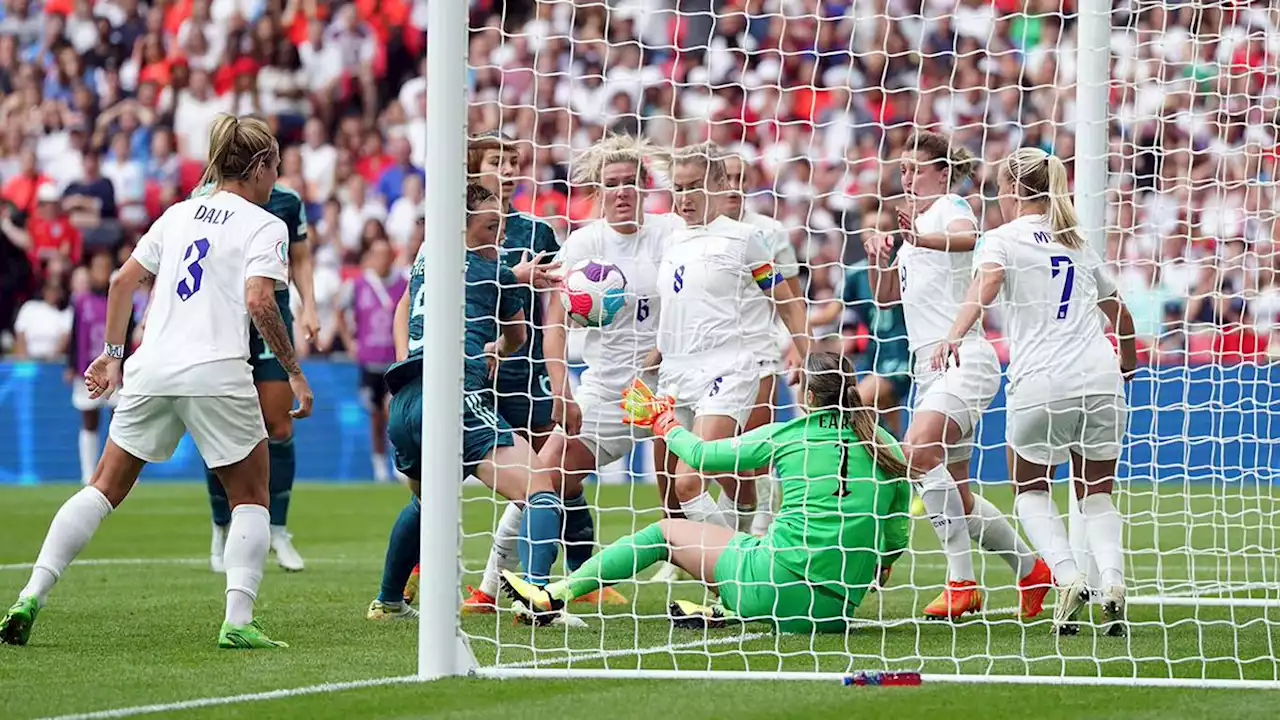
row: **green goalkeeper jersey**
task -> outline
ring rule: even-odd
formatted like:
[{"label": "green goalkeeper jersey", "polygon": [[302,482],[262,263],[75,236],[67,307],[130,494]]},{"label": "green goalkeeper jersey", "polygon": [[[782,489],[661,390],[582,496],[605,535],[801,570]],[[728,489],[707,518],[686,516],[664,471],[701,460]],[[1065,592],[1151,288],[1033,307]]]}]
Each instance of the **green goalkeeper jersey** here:
[{"label": "green goalkeeper jersey", "polygon": [[[705,474],[751,471],[771,466],[782,487],[781,509],[763,543],[774,551],[775,563],[825,589],[846,596],[865,584],[865,578],[845,577],[861,564],[845,561],[849,553],[878,552],[882,567],[891,564],[908,545],[911,490],[905,478],[890,478],[873,464],[870,446],[861,443],[844,417],[834,411],[821,411],[786,422],[766,425],[736,438],[706,442],[684,428],[674,428],[666,437],[669,450],[694,468]],[[879,427],[881,442],[901,459],[902,455],[895,438]]]}]

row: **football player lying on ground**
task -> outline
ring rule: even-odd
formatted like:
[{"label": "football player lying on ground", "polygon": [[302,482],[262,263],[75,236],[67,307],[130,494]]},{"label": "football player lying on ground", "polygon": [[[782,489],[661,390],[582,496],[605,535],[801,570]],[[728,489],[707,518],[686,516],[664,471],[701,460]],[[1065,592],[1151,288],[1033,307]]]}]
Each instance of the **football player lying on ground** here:
[{"label": "football player lying on ground", "polygon": [[868,590],[886,579],[891,565],[907,546],[911,491],[906,479],[907,469],[896,440],[876,424],[875,410],[860,403],[853,366],[839,355],[826,353],[811,355],[805,367],[805,415],[786,423],[772,423],[736,438],[706,442],[678,424],[670,400],[656,397],[639,381],[625,394],[623,404],[629,423],[652,427],[654,434],[665,438],[670,451],[692,466],[712,472],[746,471],[771,467],[781,483],[782,501],[777,519],[763,539],[721,525],[667,518],[610,545],[565,579],[540,588],[510,571],[503,573],[503,587],[510,596],[535,612],[538,623],[549,622],[569,601],[603,586],[627,580],[660,561],[670,561],[718,593],[725,609],[676,602],[671,611],[679,624],[717,624],[731,612],[745,620],[769,622],[785,633],[843,632]]}]

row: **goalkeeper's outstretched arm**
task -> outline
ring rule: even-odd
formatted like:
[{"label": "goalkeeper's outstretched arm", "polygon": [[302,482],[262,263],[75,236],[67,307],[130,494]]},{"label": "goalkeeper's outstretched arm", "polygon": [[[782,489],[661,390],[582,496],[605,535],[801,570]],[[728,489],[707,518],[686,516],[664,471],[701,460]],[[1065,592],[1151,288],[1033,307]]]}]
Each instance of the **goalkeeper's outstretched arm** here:
[{"label": "goalkeeper's outstretched arm", "polygon": [[783,423],[771,423],[737,437],[711,441],[702,440],[695,433],[678,426],[673,428],[665,434],[668,450],[692,467],[706,473],[746,472],[766,468],[771,464],[773,452],[777,445],[773,438],[774,433]]}]

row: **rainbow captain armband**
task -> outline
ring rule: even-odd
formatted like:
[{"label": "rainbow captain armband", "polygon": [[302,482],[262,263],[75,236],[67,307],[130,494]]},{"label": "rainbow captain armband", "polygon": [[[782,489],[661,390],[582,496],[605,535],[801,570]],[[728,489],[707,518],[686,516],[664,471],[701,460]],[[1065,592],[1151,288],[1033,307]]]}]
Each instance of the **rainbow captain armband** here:
[{"label": "rainbow captain armband", "polygon": [[781,283],[783,279],[780,273],[775,270],[774,266],[770,263],[766,263],[752,269],[752,276],[755,283],[763,290],[768,290]]}]

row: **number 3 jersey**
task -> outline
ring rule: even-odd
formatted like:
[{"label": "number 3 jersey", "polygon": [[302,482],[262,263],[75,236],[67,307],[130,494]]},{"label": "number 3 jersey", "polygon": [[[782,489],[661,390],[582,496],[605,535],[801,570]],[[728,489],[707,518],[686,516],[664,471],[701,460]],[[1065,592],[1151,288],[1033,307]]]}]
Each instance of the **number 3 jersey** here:
[{"label": "number 3 jersey", "polygon": [[975,257],[975,268],[991,265],[1002,267],[1005,275],[1000,297],[1006,336],[1010,344],[1009,406],[1026,406],[1091,395],[1123,395],[1123,382],[1116,354],[1104,331],[1104,317],[1097,305],[1099,299],[1114,295],[1117,289],[1101,258],[1090,247],[1071,249],[1054,240],[1052,231],[1044,215],[1032,215],[1019,218],[985,234]]},{"label": "number 3 jersey", "polygon": [[140,348],[126,363],[122,395],[256,397],[249,357],[249,321],[245,301],[246,279],[258,276],[287,284],[289,233],[283,221],[246,199],[227,191],[178,203],[168,209],[139,241],[132,258],[155,276],[152,300]]},{"label": "number 3 jersey", "polygon": [[658,270],[666,240],[685,227],[683,220],[674,214],[645,214],[639,230],[631,235],[619,234],[604,220],[598,220],[570,233],[557,258],[566,272],[579,261],[595,259],[616,265],[627,280],[627,307],[608,327],[588,329],[583,354],[587,366],[581,381],[620,393],[637,376],[647,354],[656,347],[660,307],[660,296],[657,283]]}]

